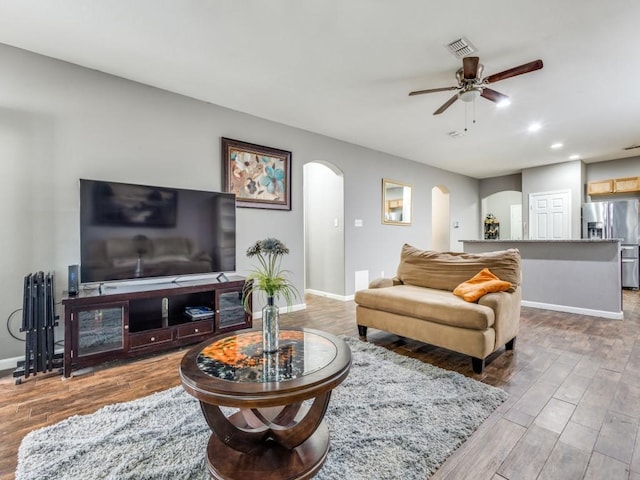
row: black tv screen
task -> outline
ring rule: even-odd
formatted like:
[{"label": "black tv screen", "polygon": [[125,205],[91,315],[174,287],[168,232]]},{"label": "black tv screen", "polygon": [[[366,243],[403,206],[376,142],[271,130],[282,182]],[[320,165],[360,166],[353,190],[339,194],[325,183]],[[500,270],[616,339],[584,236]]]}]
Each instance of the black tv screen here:
[{"label": "black tv screen", "polygon": [[234,194],[80,179],[80,201],[81,283],[87,283],[160,277],[179,277],[188,275],[236,271],[236,215]]}]

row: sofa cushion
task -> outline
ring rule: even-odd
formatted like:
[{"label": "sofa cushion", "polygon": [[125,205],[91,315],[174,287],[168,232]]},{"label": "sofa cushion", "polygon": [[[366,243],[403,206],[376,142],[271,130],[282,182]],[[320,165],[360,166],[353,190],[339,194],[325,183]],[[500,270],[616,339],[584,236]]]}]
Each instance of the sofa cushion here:
[{"label": "sofa cushion", "polygon": [[520,255],[518,249],[511,249],[482,253],[442,252],[424,250],[405,244],[402,249],[400,263],[397,272],[397,276],[404,284],[436,289],[452,291],[460,284],[478,273],[484,268],[488,268],[502,280],[511,283],[514,287],[520,285]]},{"label": "sofa cushion", "polygon": [[398,285],[389,287],[361,290],[355,293],[355,301],[358,305],[372,309],[413,317],[442,324],[479,330],[483,330],[492,326],[495,320],[494,310],[487,306],[466,302],[449,291],[430,289],[409,285]]},{"label": "sofa cushion", "polygon": [[512,287],[511,283],[501,280],[488,269],[484,268],[480,272],[470,279],[460,284],[453,290],[453,294],[461,297],[468,302],[475,302],[480,298],[488,293],[507,291]]}]

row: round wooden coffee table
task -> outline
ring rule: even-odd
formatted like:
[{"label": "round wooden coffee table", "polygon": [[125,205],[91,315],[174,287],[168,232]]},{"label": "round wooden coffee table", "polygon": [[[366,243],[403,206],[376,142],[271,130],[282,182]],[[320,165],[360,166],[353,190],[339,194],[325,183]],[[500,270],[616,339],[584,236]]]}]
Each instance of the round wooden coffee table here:
[{"label": "round wooden coffee table", "polygon": [[312,477],[322,466],[329,449],[329,433],[323,419],[333,389],[347,377],[351,364],[351,351],[344,341],[328,333],[303,328],[280,331],[278,352],[270,354],[262,353],[262,331],[251,331],[217,336],[193,348],[183,357],[180,368],[180,377],[185,390],[199,400],[206,420],[212,431],[207,448],[207,463],[210,474],[217,479],[259,480],[276,479],[306,479]]}]

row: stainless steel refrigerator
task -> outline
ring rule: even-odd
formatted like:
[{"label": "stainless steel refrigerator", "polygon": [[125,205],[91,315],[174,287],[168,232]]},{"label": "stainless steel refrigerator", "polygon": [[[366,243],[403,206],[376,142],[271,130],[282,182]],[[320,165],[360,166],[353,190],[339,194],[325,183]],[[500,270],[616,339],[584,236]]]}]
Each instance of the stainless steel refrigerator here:
[{"label": "stainless steel refrigerator", "polygon": [[626,200],[622,201],[596,202],[583,204],[583,238],[594,239],[621,239],[622,249],[622,287],[638,289],[640,285],[640,265],[639,254],[640,232],[639,228],[640,218],[640,200]]}]

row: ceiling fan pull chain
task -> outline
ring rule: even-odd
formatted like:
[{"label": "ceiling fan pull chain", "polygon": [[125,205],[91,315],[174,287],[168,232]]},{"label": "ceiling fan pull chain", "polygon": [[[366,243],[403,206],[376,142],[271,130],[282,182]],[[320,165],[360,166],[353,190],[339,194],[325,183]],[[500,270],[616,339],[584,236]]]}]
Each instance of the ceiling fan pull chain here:
[{"label": "ceiling fan pull chain", "polygon": [[468,109],[468,104],[465,104],[465,126],[464,130],[466,133],[467,129],[467,125]]},{"label": "ceiling fan pull chain", "polygon": [[474,124],[476,123],[475,110],[475,98],[472,103],[473,104],[472,109],[473,107],[473,116],[472,123]]}]

